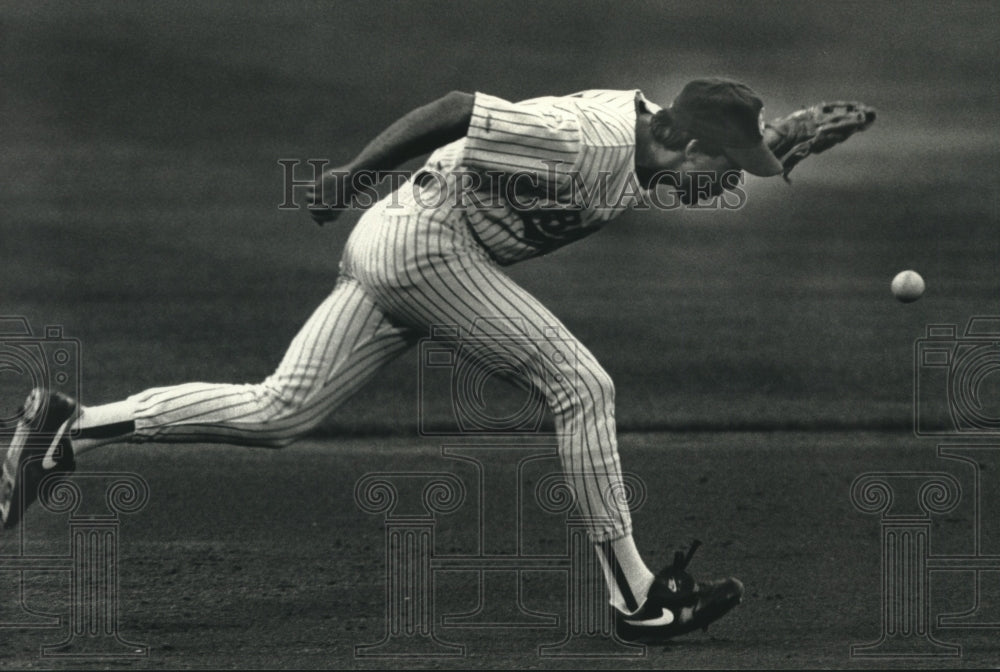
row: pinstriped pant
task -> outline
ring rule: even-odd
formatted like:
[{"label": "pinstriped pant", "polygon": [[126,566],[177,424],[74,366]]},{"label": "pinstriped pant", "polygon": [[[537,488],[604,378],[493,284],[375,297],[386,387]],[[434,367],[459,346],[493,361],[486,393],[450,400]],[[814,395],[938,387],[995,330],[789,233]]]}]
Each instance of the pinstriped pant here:
[{"label": "pinstriped pant", "polygon": [[555,421],[561,462],[581,514],[591,520],[590,533],[595,542],[631,535],[631,521],[627,508],[619,502],[621,477],[614,419],[614,387],[609,376],[594,358],[544,306],[501,271],[472,236],[463,221],[440,210],[390,212],[382,202],[364,214],[347,242],[337,285],[297,334],[276,371],[260,384],[241,385],[193,383],[148,390],[132,397],[138,409],[134,441],[226,442],[245,445],[284,446],[311,429],[370,380],[378,369],[417,343],[435,325],[458,325],[460,337],[469,336],[481,321],[503,324],[503,329],[475,329],[475,339],[462,339],[462,346],[477,349],[483,358],[507,362],[507,370],[522,370],[530,385],[542,393]]}]

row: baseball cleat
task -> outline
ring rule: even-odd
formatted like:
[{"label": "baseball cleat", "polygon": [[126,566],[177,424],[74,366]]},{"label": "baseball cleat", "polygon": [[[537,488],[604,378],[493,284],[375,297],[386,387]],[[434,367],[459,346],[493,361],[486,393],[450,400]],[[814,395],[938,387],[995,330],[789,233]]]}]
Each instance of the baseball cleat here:
[{"label": "baseball cleat", "polygon": [[3,529],[10,529],[16,526],[26,509],[38,498],[41,483],[46,476],[55,473],[69,474],[75,470],[75,462],[69,438],[65,434],[72,420],[77,416],[78,404],[73,398],[58,392],[50,392],[42,388],[35,388],[29,394],[23,406],[3,462],[0,478],[0,519]]},{"label": "baseball cleat", "polygon": [[695,581],[685,570],[700,542],[695,539],[686,555],[680,551],[676,552],[673,562],[658,573],[647,594],[646,601],[637,613],[628,615],[615,610],[615,627],[617,636],[625,641],[656,645],[677,636],[699,629],[707,630],[709,625],[723,616],[741,602],[744,591],[743,585],[737,578],[729,578],[703,582]]}]

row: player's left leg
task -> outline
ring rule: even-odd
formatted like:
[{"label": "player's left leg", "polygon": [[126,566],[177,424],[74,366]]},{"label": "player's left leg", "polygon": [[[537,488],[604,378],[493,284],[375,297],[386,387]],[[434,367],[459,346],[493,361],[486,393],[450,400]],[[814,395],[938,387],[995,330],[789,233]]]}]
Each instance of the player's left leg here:
[{"label": "player's left leg", "polygon": [[76,401],[41,389],[32,390],[5,457],[0,482],[0,518],[6,528],[15,525],[23,511],[38,495],[37,486],[49,472],[70,472],[79,454],[110,442],[214,442],[275,447],[283,446],[306,433],[373,377],[376,370],[417,342],[419,334],[392,321],[352,277],[343,274],[334,290],[314,312],[293,341],[276,372],[260,384],[191,383],[147,390],[124,400],[100,406],[78,408]]},{"label": "player's left leg", "polygon": [[190,383],[150,389],[110,405],[84,408],[78,424],[80,437],[72,441],[77,454],[108,441],[126,439],[131,442],[219,442],[250,446],[283,447],[312,429],[370,380],[377,370],[417,342],[418,334],[393,322],[378,307],[353,278],[345,275],[338,280],[337,286],[300,329],[274,373],[259,384]]}]

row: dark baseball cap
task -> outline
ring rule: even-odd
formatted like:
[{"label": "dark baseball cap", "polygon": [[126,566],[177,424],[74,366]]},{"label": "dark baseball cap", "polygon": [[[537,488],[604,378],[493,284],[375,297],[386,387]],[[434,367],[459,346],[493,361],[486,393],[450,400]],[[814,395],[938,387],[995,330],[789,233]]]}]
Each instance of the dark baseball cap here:
[{"label": "dark baseball cap", "polygon": [[739,167],[754,175],[761,176],[771,176],[783,173],[782,164],[765,144],[763,138],[764,125],[762,100],[746,85],[736,81],[722,78],[708,78],[690,81],[675,99],[670,107],[674,126],[696,138],[720,147],[728,158]]}]

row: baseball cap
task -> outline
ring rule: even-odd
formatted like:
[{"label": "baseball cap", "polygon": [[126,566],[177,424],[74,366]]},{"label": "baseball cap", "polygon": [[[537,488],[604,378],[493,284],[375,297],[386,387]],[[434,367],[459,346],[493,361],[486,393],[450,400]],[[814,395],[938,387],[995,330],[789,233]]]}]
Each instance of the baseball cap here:
[{"label": "baseball cap", "polygon": [[694,137],[721,147],[725,155],[739,167],[754,175],[761,176],[772,176],[783,172],[782,164],[765,144],[763,138],[764,127],[763,102],[757,94],[745,84],[725,78],[707,78],[690,81],[675,99],[670,108],[675,126]]}]

